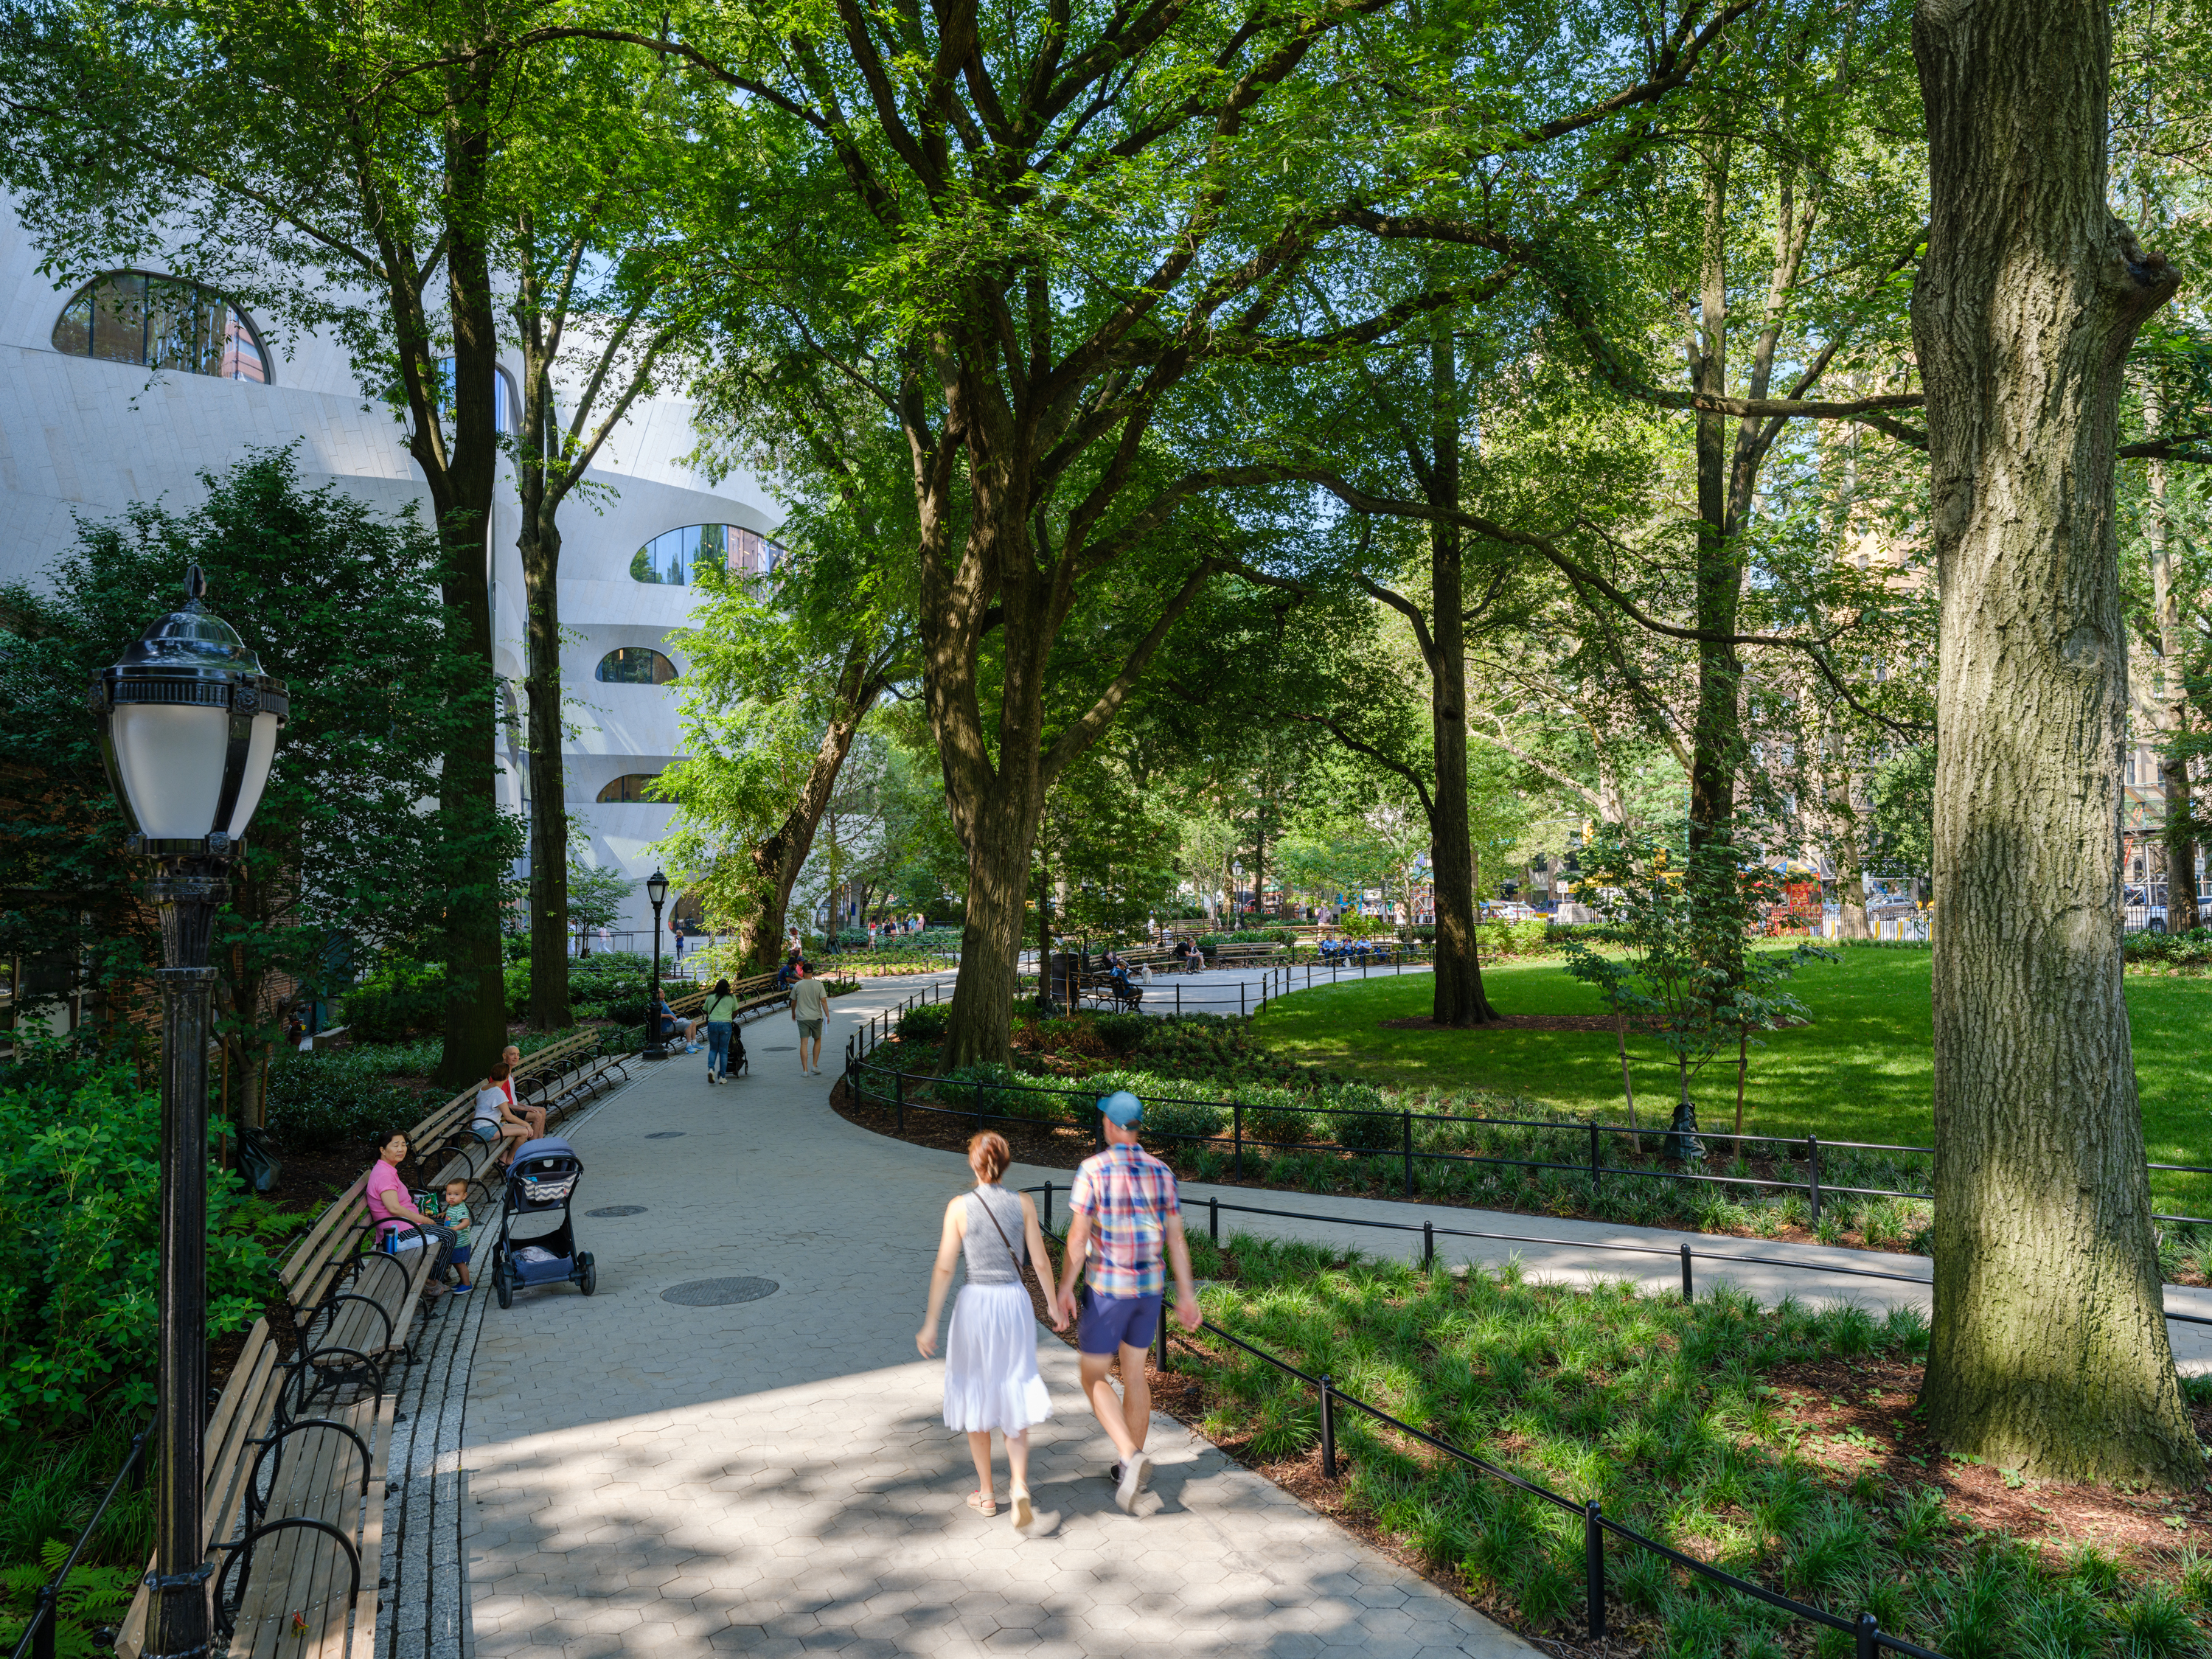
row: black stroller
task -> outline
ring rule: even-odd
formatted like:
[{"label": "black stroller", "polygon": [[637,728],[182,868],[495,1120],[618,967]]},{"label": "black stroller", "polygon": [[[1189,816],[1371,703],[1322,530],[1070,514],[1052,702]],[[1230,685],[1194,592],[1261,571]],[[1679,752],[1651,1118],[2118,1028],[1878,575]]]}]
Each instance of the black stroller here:
[{"label": "black stroller", "polygon": [[[516,1152],[503,1187],[499,1234],[491,1258],[491,1281],[501,1308],[511,1308],[516,1290],[572,1281],[588,1297],[597,1289],[592,1255],[575,1249],[571,1206],[583,1166],[568,1141],[550,1137],[526,1141]],[[548,1231],[517,1237],[514,1223],[520,1217],[556,1212],[559,1224]]]}]

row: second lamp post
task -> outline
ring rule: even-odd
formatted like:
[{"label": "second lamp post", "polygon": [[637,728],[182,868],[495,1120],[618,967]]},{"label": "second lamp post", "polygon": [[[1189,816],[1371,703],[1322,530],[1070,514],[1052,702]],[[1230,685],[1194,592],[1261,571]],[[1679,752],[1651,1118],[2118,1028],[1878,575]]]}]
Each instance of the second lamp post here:
[{"label": "second lamp post", "polygon": [[659,1011],[661,1002],[660,946],[661,914],[669,884],[664,872],[657,867],[645,884],[653,914],[652,966],[647,1019],[647,1042],[642,1058],[657,1060],[667,1059],[669,1052],[663,1038]]}]

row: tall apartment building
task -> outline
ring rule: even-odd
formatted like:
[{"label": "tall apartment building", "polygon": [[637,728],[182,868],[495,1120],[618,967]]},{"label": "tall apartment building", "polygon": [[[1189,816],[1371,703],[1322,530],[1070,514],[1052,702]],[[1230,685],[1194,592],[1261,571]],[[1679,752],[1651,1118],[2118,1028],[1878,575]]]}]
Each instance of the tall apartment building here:
[{"label": "tall apartment building", "polygon": [[[222,295],[154,270],[121,271],[60,289],[39,272],[37,252],[0,196],[0,578],[41,584],[54,558],[73,541],[76,518],[114,518],[131,501],[166,500],[172,511],[187,511],[203,495],[198,474],[226,468],[253,449],[296,444],[304,483],[337,484],[382,511],[428,511],[427,497],[392,410],[364,397],[343,351],[331,339],[270,331]],[[596,492],[564,507],[560,602],[565,631],[564,677],[575,736],[564,745],[571,815],[591,836],[586,861],[613,866],[642,881],[673,808],[640,799],[641,786],[676,757],[679,728],[673,679],[685,663],[668,636],[688,623],[690,574],[702,558],[764,568],[775,518],[757,483],[741,476],[714,486],[680,459],[695,444],[690,405],[666,397],[640,404],[589,475]],[[525,618],[512,478],[503,479],[489,539],[497,670],[520,699]],[[520,740],[507,741],[508,803],[522,805]],[[651,915],[640,888],[623,926],[644,930]],[[514,408],[513,380],[502,384],[502,422]]]}]

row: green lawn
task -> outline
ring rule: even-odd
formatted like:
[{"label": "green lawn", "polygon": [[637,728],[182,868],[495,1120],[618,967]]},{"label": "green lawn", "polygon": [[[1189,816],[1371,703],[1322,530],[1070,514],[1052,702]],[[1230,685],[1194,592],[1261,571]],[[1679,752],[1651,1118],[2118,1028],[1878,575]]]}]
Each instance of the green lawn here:
[{"label": "green lawn", "polygon": [[[1747,1100],[1747,1129],[1831,1139],[1927,1146],[1930,1131],[1929,957],[1925,949],[1845,949],[1839,960],[1807,964],[1791,987],[1812,1015],[1808,1025],[1767,1035],[1765,1048],[1753,1050]],[[1548,1106],[1623,1121],[1620,1070],[1613,1036],[1593,1031],[1382,1030],[1382,1020],[1426,1014],[1432,994],[1430,978],[1421,975],[1353,982],[1291,994],[1271,1003],[1253,1023],[1253,1036],[1274,1051],[1389,1086],[1514,1094]],[[2126,981],[2148,1152],[2152,1161],[2212,1165],[2212,1087],[2203,1067],[2203,1037],[2212,1020],[2212,978],[2131,977]],[[1602,1013],[1597,994],[1549,961],[1486,966],[1483,978],[1492,1002],[1503,1014]],[[1666,1053],[1654,1039],[1630,1040],[1640,1119],[1669,1109],[1674,1085]],[[1692,1090],[1707,1127],[1728,1129],[1735,1110],[1733,1058],[1715,1060]],[[2161,1211],[2212,1215],[2212,1177],[2156,1175],[2153,1187]]]}]

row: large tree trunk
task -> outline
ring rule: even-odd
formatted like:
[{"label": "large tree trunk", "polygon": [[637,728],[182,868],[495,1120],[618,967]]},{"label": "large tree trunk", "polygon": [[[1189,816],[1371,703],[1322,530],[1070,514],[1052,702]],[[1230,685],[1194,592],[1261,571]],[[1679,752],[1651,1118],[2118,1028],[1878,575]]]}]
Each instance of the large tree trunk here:
[{"label": "large tree trunk", "polygon": [[[440,801],[448,862],[445,923],[447,978],[443,1049],[434,1079],[442,1087],[459,1088],[481,1077],[505,1045],[507,1024],[500,925],[503,847],[496,799],[496,708],[490,671],[493,652],[488,572],[488,533],[498,452],[495,413],[497,336],[487,247],[463,218],[467,208],[458,208],[446,241],[454,362],[453,441],[447,465],[425,466],[447,553],[442,594],[459,628],[462,659],[481,668],[480,682],[468,688],[465,731],[457,733],[443,757]],[[453,197],[463,204],[480,202],[489,148],[480,129],[458,119],[447,141],[447,175]],[[472,115],[481,112],[489,87],[471,83],[462,105]]]},{"label": "large tree trunk", "polygon": [[[1010,789],[999,796],[977,802],[967,830],[969,873],[960,959],[942,1059],[944,1068],[1011,1058],[1011,1024],[1032,846],[1039,817],[1036,792],[1024,798]],[[1049,984],[1049,958],[1039,963],[1044,983]]]},{"label": "large tree trunk", "polygon": [[[1462,535],[1458,526],[1437,519],[1431,526],[1431,570],[1430,666],[1434,773],[1431,823],[1436,916],[1432,1019],[1440,1025],[1464,1027],[1492,1022],[1498,1017],[1483,992],[1474,922],[1474,872],[1469,821]],[[1448,321],[1440,318],[1431,337],[1431,453],[1425,492],[1437,506],[1456,510],[1460,507],[1462,427],[1455,343]]]},{"label": "large tree trunk", "polygon": [[[530,908],[531,982],[528,1022],[533,1030],[553,1030],[571,1024],[567,946],[568,822],[565,801],[566,778],[560,714],[562,691],[557,580],[561,535],[546,505],[543,467],[526,464],[517,471],[523,524],[517,544],[525,578],[527,760],[532,787]],[[548,364],[543,396],[526,392],[525,426],[550,424],[553,416]],[[548,453],[533,441],[538,456]]]},{"label": "large tree trunk", "polygon": [[1942,586],[1935,860],[1942,921],[1934,948],[1935,1272],[1933,1334],[1921,1401],[1929,1424],[1947,1447],[2040,1477],[2195,1485],[2203,1470],[2179,1395],[2164,1318],[2122,975],[2116,846],[2127,673],[2114,520],[2114,445],[2122,366],[2137,329],[2179,284],[2163,259],[2144,256],[2105,204],[2109,17],[2103,3],[2049,6],[2036,0],[1923,0],[1913,26],[1930,140],[1933,215],[1912,319],[1927,393],[1934,540]]}]

